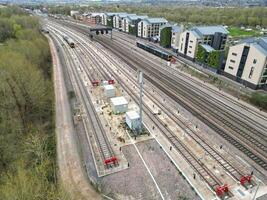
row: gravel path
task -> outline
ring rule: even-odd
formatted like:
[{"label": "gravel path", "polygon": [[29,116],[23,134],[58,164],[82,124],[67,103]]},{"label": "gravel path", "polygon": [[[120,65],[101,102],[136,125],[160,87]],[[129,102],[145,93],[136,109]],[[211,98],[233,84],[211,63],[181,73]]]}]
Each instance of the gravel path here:
[{"label": "gravel path", "polygon": [[89,183],[82,167],[80,159],[73,125],[72,116],[68,99],[66,91],[66,88],[63,76],[62,67],[53,42],[49,37],[49,42],[52,54],[53,62],[54,78],[56,106],[56,128],[57,150],[57,155],[59,170],[59,174],[62,184],[72,199],[96,199],[94,200],[101,199],[100,196]]},{"label": "gravel path", "polygon": [[[154,200],[161,199],[159,194],[151,178],[132,144],[121,148],[126,158],[129,162],[130,168],[115,174],[110,175],[103,178],[101,182],[101,188],[103,188],[102,192],[113,198],[126,200],[127,199]],[[177,200],[182,199],[198,200],[200,199],[191,188],[184,178],[180,176],[177,170],[170,160],[154,139],[153,139],[138,143],[137,146],[140,152],[148,166],[151,171],[161,190],[165,199],[165,200],[169,200],[173,199]]]}]

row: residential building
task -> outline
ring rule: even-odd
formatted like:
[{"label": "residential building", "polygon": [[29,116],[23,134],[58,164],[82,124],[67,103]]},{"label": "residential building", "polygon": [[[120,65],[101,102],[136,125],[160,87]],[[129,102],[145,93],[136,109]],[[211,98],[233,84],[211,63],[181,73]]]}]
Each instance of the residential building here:
[{"label": "residential building", "polygon": [[102,15],[102,19],[101,22],[102,20],[102,25],[108,26],[110,27],[114,27],[113,22],[114,20],[113,19],[116,15],[121,14],[127,14],[125,13],[118,13],[106,12]]},{"label": "residential building", "polygon": [[181,33],[178,51],[178,54],[182,55],[190,59],[194,60],[196,56],[198,44],[205,44],[210,46],[215,50],[225,50],[226,40],[227,42],[228,31],[222,26],[205,26],[203,27],[195,27],[182,33]]},{"label": "residential building", "polygon": [[171,47],[171,43],[172,29],[172,25],[168,23],[160,27],[159,34],[159,42],[160,46],[164,47],[165,48],[169,48]]},{"label": "residential building", "polygon": [[138,28],[138,23],[143,19],[149,18],[147,17],[149,16],[145,16],[131,15],[133,16],[128,16],[122,20],[122,31],[129,33],[130,33],[137,36]]},{"label": "residential building", "polygon": [[73,17],[75,15],[79,14],[79,11],[71,10],[70,12],[70,16]]},{"label": "residential building", "polygon": [[138,24],[138,36],[144,38],[151,38],[157,36],[159,36],[160,27],[168,23],[168,21],[166,19],[162,18],[149,18],[141,20]]},{"label": "residential building", "polygon": [[160,40],[160,45],[167,48],[171,48],[172,47],[176,52],[178,49],[178,47],[180,36],[183,31],[183,26],[180,27],[176,25],[166,24],[160,28],[160,36],[159,34]]},{"label": "residential building", "polygon": [[173,26],[172,27],[171,45],[171,48],[176,52],[178,51],[180,39],[181,34],[184,30],[184,26],[183,25],[179,26],[175,25]]},{"label": "residential building", "polygon": [[136,14],[131,14],[123,13],[121,14],[122,13],[115,15],[113,18],[113,27],[120,30],[122,29],[122,20],[128,16],[136,16]]},{"label": "residential building", "polygon": [[102,15],[103,17],[104,13],[89,13],[91,14],[87,15],[87,21],[91,24],[101,24],[102,20]]},{"label": "residential building", "polygon": [[234,46],[230,47],[224,71],[224,75],[245,85],[249,87],[254,89],[261,88],[266,88],[267,82],[267,37],[262,37],[264,38],[246,40]]}]

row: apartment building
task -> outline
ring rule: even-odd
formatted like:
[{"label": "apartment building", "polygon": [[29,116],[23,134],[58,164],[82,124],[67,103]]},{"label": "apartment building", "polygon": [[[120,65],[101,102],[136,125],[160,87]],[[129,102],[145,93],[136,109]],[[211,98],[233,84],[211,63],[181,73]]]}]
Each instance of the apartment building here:
[{"label": "apartment building", "polygon": [[128,16],[122,20],[122,31],[129,33],[131,33],[137,36],[138,28],[138,23],[142,20],[148,18],[148,16],[142,16],[134,15],[132,16]]},{"label": "apartment building", "polygon": [[267,37],[256,39],[250,39],[242,42],[234,46],[230,47],[224,71],[224,75],[249,87],[255,89],[262,88],[266,88],[267,84]]},{"label": "apartment building", "polygon": [[166,48],[171,48],[175,51],[179,50],[178,49],[178,47],[180,36],[183,31],[183,27],[181,27],[176,24],[173,25],[168,23],[160,27],[160,36],[159,34],[160,40],[160,45]]},{"label": "apartment building", "polygon": [[178,51],[178,54],[186,57],[193,60],[195,59],[197,51],[197,48],[199,44],[205,44],[210,46],[215,50],[224,50],[225,48],[226,43],[228,34],[228,31],[222,26],[205,26],[203,27],[195,27],[182,33],[181,33]]},{"label": "apartment building", "polygon": [[116,14],[113,18],[113,27],[117,29],[122,30],[122,23],[123,19],[129,16],[136,16],[136,14],[130,14],[125,13],[121,14]]},{"label": "apartment building", "polygon": [[178,51],[180,39],[181,33],[184,32],[184,27],[183,25],[179,26],[175,25],[173,26],[172,27],[172,31],[171,29],[172,34],[171,39],[171,48],[176,52]]},{"label": "apartment building", "polygon": [[139,37],[146,38],[151,38],[157,36],[159,36],[160,27],[168,23],[168,21],[166,19],[162,18],[148,18],[141,20],[138,24],[138,32],[137,36]]},{"label": "apartment building", "polygon": [[101,24],[102,22],[102,15],[103,17],[104,13],[91,13],[86,17],[88,18],[88,22],[91,24]]},{"label": "apartment building", "polygon": [[121,14],[127,14],[125,13],[118,13],[114,12],[116,13],[110,12],[105,12],[102,16],[101,22],[102,20],[102,25],[108,26],[110,27],[114,27],[113,22],[115,21],[113,20],[116,15]]}]

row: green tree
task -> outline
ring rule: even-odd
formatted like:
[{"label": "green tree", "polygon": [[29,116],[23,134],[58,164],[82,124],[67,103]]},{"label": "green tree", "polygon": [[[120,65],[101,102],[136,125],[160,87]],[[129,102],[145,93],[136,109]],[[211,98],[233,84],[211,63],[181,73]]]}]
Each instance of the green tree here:
[{"label": "green tree", "polygon": [[206,63],[207,52],[206,51],[201,45],[198,45],[197,50],[196,56],[196,60],[201,63]]},{"label": "green tree", "polygon": [[170,27],[165,27],[161,29],[160,36],[160,45],[163,47],[170,48],[171,46],[171,41],[172,31],[171,33],[172,28]]},{"label": "green tree", "polygon": [[207,59],[207,63],[209,66],[214,68],[219,69],[221,63],[221,59],[222,53],[223,52],[219,51],[213,50],[215,51],[210,52]]}]

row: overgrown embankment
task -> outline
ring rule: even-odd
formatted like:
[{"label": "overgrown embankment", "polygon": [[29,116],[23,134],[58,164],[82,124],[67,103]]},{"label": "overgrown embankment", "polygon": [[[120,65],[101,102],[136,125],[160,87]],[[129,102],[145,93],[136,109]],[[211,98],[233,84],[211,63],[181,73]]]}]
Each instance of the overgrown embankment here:
[{"label": "overgrown embankment", "polygon": [[39,31],[39,23],[37,18],[24,13],[20,8],[14,7],[0,8],[0,199],[11,200],[18,199],[22,200],[41,199],[67,199],[57,185],[56,147],[54,125],[54,99],[53,86],[51,76],[52,72],[51,57],[48,43],[46,39]]}]

